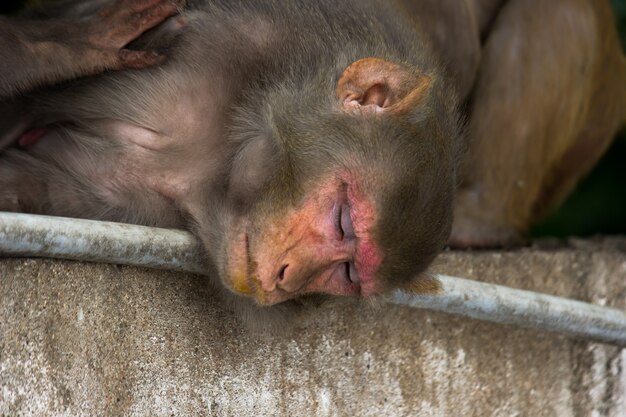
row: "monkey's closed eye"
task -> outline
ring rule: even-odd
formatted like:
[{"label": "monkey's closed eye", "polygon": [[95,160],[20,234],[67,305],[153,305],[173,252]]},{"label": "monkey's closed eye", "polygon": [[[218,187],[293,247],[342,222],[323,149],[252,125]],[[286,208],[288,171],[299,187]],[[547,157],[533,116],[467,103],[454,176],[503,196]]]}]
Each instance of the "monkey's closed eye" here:
[{"label": "monkey's closed eye", "polygon": [[350,215],[350,206],[342,204],[335,207],[335,228],[339,233],[339,240],[343,240],[345,238],[354,238],[354,227],[352,224],[352,218]]},{"label": "monkey's closed eye", "polygon": [[347,205],[337,205],[335,213],[335,225],[336,229],[339,233],[339,239],[342,240],[347,237],[348,238],[354,238],[355,236],[354,229],[350,213],[350,207]]},{"label": "monkey's closed eye", "polygon": [[353,238],[355,237],[355,233],[351,216],[351,211],[349,206],[345,205],[346,206],[341,206],[340,215],[340,228],[344,237]]}]

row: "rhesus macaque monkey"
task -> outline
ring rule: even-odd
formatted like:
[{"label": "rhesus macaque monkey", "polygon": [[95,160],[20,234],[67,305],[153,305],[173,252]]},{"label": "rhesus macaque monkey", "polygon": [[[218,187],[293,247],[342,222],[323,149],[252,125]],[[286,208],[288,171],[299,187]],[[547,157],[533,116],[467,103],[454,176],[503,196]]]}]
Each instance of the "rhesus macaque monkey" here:
[{"label": "rhesus macaque monkey", "polygon": [[[175,39],[167,27],[137,42],[138,47],[152,49],[171,44],[165,64],[139,71],[116,71],[23,95],[32,123],[11,138],[14,144],[0,156],[0,209],[191,229],[205,244],[209,269],[232,292],[268,306],[314,293],[370,297],[398,287],[431,292],[437,285],[423,272],[449,238],[457,245],[494,245],[514,242],[535,218],[560,201],[579,177],[597,160],[626,116],[626,65],[617,40],[607,0],[476,0],[472,1],[404,0],[385,2],[364,0],[216,1],[194,1],[183,14],[187,23]],[[38,131],[37,140],[20,147],[21,139]],[[3,91],[15,91],[11,81]]]}]

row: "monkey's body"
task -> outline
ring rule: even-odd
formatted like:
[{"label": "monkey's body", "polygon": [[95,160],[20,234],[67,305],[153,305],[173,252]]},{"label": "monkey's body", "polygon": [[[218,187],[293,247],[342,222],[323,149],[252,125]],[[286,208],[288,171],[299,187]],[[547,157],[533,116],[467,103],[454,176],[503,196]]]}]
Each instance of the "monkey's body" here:
[{"label": "monkey's body", "polygon": [[[452,242],[461,245],[510,244],[547,207],[557,204],[602,153],[626,116],[626,64],[620,51],[607,2],[594,0],[449,2],[398,0],[392,8],[373,1],[294,0],[289,2],[251,1],[200,1],[186,13],[187,27],[176,41],[167,27],[147,37],[140,45],[157,47],[175,44],[165,65],[139,72],[118,72],[78,81],[63,88],[35,92],[19,100],[34,120],[31,128],[46,126],[46,134],[28,149],[6,149],[0,158],[0,209],[190,228],[204,241],[213,267],[231,288],[266,305],[309,292],[372,295],[388,288],[408,285],[428,264],[448,237],[453,207],[453,188],[458,185]],[[333,251],[326,253],[319,233],[300,229],[334,198],[348,202],[353,217],[345,221],[339,209],[339,229],[355,227],[358,245],[351,249],[332,242]],[[360,288],[342,286],[335,268],[319,282],[309,252],[298,250],[303,241],[323,258],[324,265],[346,264],[342,277],[358,277]],[[457,96],[465,104],[468,138],[461,141]],[[275,253],[271,249],[295,238],[297,242]],[[275,219],[282,217],[288,220],[285,232]],[[374,278],[377,268],[385,278]],[[327,178],[339,178],[339,186]]]}]

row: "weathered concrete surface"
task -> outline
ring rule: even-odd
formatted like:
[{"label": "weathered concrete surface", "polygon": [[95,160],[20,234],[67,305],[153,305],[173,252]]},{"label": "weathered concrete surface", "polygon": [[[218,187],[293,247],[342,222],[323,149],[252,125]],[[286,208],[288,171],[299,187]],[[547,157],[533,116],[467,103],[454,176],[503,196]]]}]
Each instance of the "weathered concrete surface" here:
[{"label": "weathered concrete surface", "polygon": [[[344,416],[626,416],[626,350],[606,345],[568,340],[555,335],[394,306],[375,308],[351,302],[339,302],[322,306],[293,330],[269,337],[246,331],[213,297],[201,277],[124,267],[44,260],[13,260],[0,260],[0,415],[74,416],[89,415]],[[538,247],[509,252],[445,253],[433,269],[437,272],[476,279],[618,307],[626,308],[626,238],[600,241],[572,241],[568,247]]]}]

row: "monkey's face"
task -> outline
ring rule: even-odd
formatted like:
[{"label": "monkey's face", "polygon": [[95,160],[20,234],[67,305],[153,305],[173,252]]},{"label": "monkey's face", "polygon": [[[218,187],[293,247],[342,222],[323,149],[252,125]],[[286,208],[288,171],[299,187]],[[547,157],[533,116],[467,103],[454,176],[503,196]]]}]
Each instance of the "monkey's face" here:
[{"label": "monkey's face", "polygon": [[373,229],[376,223],[376,208],[352,175],[344,174],[328,176],[316,186],[298,203],[283,210],[261,215],[252,222],[238,225],[227,256],[226,285],[237,293],[253,297],[258,304],[267,305],[278,303],[308,293],[322,293],[347,296],[374,296],[382,290],[375,275],[382,261],[382,254],[373,237]]},{"label": "monkey's face", "polygon": [[[249,130],[239,132],[239,138],[249,138],[235,160],[231,177],[245,179],[231,182],[230,194],[240,208],[227,227],[220,265],[223,283],[236,293],[253,298],[261,305],[275,304],[309,293],[370,297],[397,288],[433,288],[425,284],[421,274],[443,246],[450,229],[454,181],[452,145],[457,132],[446,107],[441,114],[430,110],[423,104],[440,94],[431,94],[433,78],[416,74],[398,65],[375,59],[365,59],[347,68],[332,99],[308,94],[278,93],[268,101],[268,116],[255,126],[245,125]],[[260,153],[264,162],[259,168],[253,163]],[[254,184],[239,193],[240,184]]]}]

